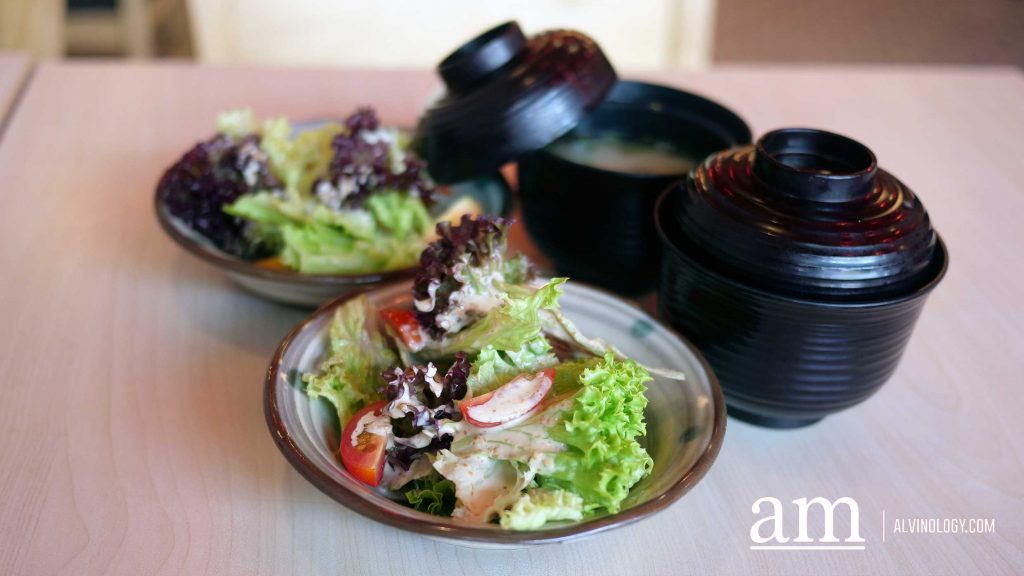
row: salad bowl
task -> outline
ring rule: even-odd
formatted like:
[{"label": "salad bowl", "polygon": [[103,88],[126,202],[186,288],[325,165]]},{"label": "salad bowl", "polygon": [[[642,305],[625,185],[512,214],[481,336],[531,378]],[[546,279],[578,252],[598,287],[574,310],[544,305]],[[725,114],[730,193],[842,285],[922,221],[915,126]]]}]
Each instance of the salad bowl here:
[{"label": "salad bowl", "polygon": [[[630,524],[662,510],[684,495],[706,474],[719,452],[726,426],[724,400],[716,378],[697,349],[638,308],[604,291],[571,282],[565,285],[561,311],[584,332],[608,341],[629,357],[646,366],[681,373],[686,379],[669,379],[656,375],[647,388],[647,432],[643,442],[654,461],[653,472],[634,486],[617,514],[598,514],[576,522],[566,521],[552,522],[537,530],[513,531],[491,523],[473,522],[419,512],[390,498],[386,492],[361,483],[343,467],[336,450],[340,435],[337,415],[326,401],[307,398],[301,374],[314,371],[327,354],[328,334],[334,312],[357,294],[344,295],[314,312],[284,339],[267,369],[264,394],[265,415],[270,432],[283,455],[300,474],[332,499],[368,518],[402,529],[461,545],[489,547],[515,547],[569,541]],[[380,310],[411,304],[410,282],[398,281],[363,291],[371,307]]]},{"label": "salad bowl", "polygon": [[[384,272],[352,275],[340,274],[309,274],[282,267],[269,267],[231,255],[219,249],[215,244],[172,215],[164,198],[158,193],[155,198],[155,208],[158,221],[167,235],[183,249],[224,272],[242,288],[270,300],[286,304],[311,307],[319,306],[336,297],[366,287],[413,276],[416,268],[412,267]],[[449,186],[447,195],[432,207],[431,214],[437,217],[460,201],[471,200],[481,208],[483,213],[508,216],[512,209],[511,190],[501,173]]]}]

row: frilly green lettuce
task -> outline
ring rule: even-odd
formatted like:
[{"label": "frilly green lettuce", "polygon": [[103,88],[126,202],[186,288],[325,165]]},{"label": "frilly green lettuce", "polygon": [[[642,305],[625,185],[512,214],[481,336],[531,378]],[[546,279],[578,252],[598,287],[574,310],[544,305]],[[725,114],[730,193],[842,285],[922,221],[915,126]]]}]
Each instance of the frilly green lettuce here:
[{"label": "frilly green lettuce", "polygon": [[[397,191],[373,194],[366,199],[366,206],[378,225],[389,231],[391,236],[402,238],[414,237],[421,238],[429,229],[432,223],[431,217],[422,201],[417,197]],[[417,249],[417,257],[425,244]]]},{"label": "frilly green lettuce", "polygon": [[354,274],[393,270],[412,265],[422,244],[391,237],[383,237],[373,241],[356,240],[338,228],[314,223],[303,225],[281,227],[284,248],[281,253],[282,261],[288,266],[306,273],[319,274],[342,273]]},{"label": "frilly green lettuce", "polygon": [[580,496],[565,490],[530,489],[525,492],[506,510],[500,514],[500,525],[504,528],[514,530],[533,530],[541,528],[549,521],[564,520],[570,520],[577,521],[583,519],[583,500]]},{"label": "frilly green lettuce", "polygon": [[557,365],[556,367],[554,380],[550,394],[553,396],[559,396],[568,392],[578,390],[582,385],[580,379],[585,370],[594,366],[600,362],[600,358],[590,357],[567,361]]},{"label": "frilly green lettuce", "polygon": [[404,193],[393,191],[376,194],[367,199],[367,210],[332,211],[321,205],[294,201],[267,193],[261,193],[243,196],[224,209],[227,213],[244,218],[259,225],[259,230],[270,240],[280,243],[282,261],[290,267],[306,273],[365,273],[397,269],[414,265],[426,242],[423,237],[431,222],[425,206],[419,199]]},{"label": "frilly green lettuce", "polygon": [[[290,200],[306,200],[310,198],[313,184],[318,178],[326,177],[333,153],[331,146],[332,140],[343,131],[342,125],[335,123],[328,123],[318,128],[300,132],[291,140],[285,138],[288,134],[279,135],[275,132],[275,141],[268,141],[268,134],[264,133],[263,148],[271,147],[268,153],[271,159],[271,165],[285,184]],[[277,156],[271,149],[279,149],[285,152]]]},{"label": "frilly green lettuce", "polygon": [[558,454],[555,460],[555,470],[538,479],[542,487],[572,490],[583,498],[585,512],[602,508],[615,514],[633,485],[649,473],[654,462],[637,440],[647,432],[644,417],[646,383],[652,379],[645,369],[632,360],[617,360],[609,353],[602,361],[584,370],[580,378],[583,387],[576,395],[572,408],[563,413],[563,419],[549,430],[551,437],[567,446],[567,450]]},{"label": "frilly green lettuce", "polygon": [[232,215],[237,216],[263,224],[276,225],[286,224],[294,221],[295,218],[282,209],[281,200],[268,191],[240,196],[236,201],[229,205],[224,207],[224,211]]},{"label": "frilly green lettuce", "polygon": [[455,485],[449,480],[434,472],[429,475],[410,482],[403,491],[406,500],[414,509],[431,514],[445,516],[450,516],[455,506]]},{"label": "frilly green lettuce", "polygon": [[216,124],[218,132],[234,138],[241,138],[256,133],[261,133],[262,129],[262,125],[257,119],[251,108],[242,108],[222,113],[217,117]]}]

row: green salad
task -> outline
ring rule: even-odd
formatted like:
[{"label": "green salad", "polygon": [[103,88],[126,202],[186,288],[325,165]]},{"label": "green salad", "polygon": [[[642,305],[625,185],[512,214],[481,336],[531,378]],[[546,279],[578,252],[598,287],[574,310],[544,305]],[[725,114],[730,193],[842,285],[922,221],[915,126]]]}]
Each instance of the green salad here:
[{"label": "green salad", "polygon": [[654,462],[641,443],[645,433],[646,383],[652,380],[649,371],[601,340],[587,338],[558,310],[564,279],[538,280],[526,259],[506,253],[507,222],[499,218],[463,218],[459,225],[438,224],[438,239],[425,247],[413,289],[413,307],[375,310],[364,296],[351,299],[337,309],[330,331],[329,355],[316,372],[303,375],[307,395],[328,400],[337,412],[341,427],[339,455],[344,467],[356,478],[423,512],[475,522],[495,522],[513,531],[537,529],[552,521],[578,521],[597,514],[618,512],[631,488],[651,471]]},{"label": "green salad", "polygon": [[[435,221],[429,213],[439,194],[423,163],[410,149],[408,136],[395,128],[383,127],[372,108],[361,108],[341,123],[329,123],[296,132],[284,117],[258,121],[250,109],[230,112],[219,116],[216,136],[195,146],[164,174],[157,191],[171,214],[226,253],[269,266],[281,266],[311,274],[363,274],[412,267],[431,237]],[[462,204],[458,213],[476,213],[480,207]]]}]

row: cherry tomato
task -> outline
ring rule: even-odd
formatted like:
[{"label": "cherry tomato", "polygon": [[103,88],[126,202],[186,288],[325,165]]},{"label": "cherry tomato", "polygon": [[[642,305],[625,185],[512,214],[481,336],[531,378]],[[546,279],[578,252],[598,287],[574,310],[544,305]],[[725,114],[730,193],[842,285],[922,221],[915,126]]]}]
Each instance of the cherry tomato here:
[{"label": "cherry tomato", "polygon": [[342,461],[346,469],[362,482],[372,486],[379,485],[383,474],[386,443],[386,437],[363,430],[357,437],[353,438],[353,434],[360,426],[361,421],[378,417],[382,408],[386,405],[385,400],[371,404],[359,411],[349,420],[342,433],[340,450]]},{"label": "cherry tomato", "polygon": [[411,351],[417,351],[421,349],[425,342],[425,338],[414,312],[406,309],[389,309],[380,312],[381,318],[392,328],[394,332]]}]

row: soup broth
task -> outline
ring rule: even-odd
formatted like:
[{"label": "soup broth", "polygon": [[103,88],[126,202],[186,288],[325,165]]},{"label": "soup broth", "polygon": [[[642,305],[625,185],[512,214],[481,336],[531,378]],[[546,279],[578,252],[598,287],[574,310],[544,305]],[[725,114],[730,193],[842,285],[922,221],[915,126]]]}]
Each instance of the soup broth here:
[{"label": "soup broth", "polygon": [[668,175],[685,173],[695,166],[695,162],[666,141],[649,141],[639,142],[626,140],[616,136],[601,136],[593,137],[571,136],[557,141],[549,147],[549,151],[554,155],[573,162],[610,171],[656,175]]}]

